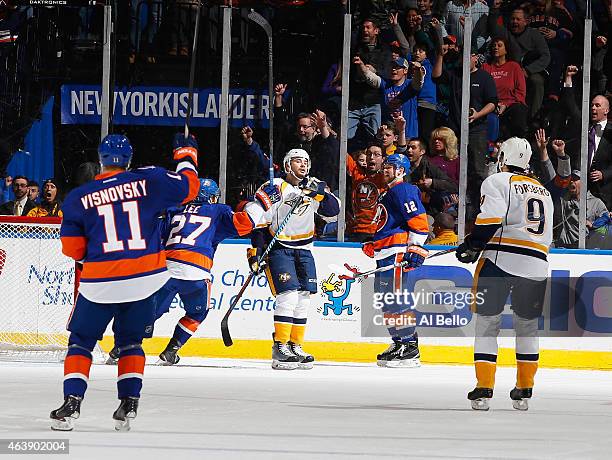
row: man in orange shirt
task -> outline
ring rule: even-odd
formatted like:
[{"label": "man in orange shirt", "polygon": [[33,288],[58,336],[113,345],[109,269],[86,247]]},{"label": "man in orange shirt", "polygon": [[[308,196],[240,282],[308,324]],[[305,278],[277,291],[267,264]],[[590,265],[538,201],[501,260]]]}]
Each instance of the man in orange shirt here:
[{"label": "man in orange shirt", "polygon": [[362,242],[371,238],[376,230],[376,225],[373,221],[376,213],[376,207],[378,198],[381,192],[387,187],[381,170],[384,157],[385,156],[380,145],[376,144],[372,144],[366,150],[366,158],[367,166],[365,169],[358,165],[351,155],[347,155],[347,172],[352,180],[352,195],[351,199],[353,215],[349,220],[349,229],[348,236],[351,240]]}]

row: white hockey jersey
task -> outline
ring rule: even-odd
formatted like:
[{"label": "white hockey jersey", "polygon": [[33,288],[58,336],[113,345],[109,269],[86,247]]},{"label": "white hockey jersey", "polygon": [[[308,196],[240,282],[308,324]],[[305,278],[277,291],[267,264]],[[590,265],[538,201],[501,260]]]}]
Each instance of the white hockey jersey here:
[{"label": "white hockey jersey", "polygon": [[481,210],[475,223],[484,225],[497,224],[502,225],[486,245],[482,257],[490,260],[506,273],[527,278],[545,278],[548,274],[548,264],[547,257],[552,240],[553,217],[554,207],[550,192],[537,180],[527,176],[505,172],[501,172],[488,177],[483,182],[481,188]]},{"label": "white hockey jersey", "polygon": [[[312,249],[315,232],[315,226],[314,217],[322,203],[311,198],[301,195],[301,189],[280,178],[275,178],[273,183],[280,187],[282,199],[273,205],[269,210],[265,211],[257,201],[247,203],[245,209],[256,223],[258,227],[268,226],[269,233],[273,236],[297,200],[302,200],[302,204],[297,207],[286,225],[278,237],[278,242],[282,245],[289,248]],[[331,194],[330,195],[339,203],[338,198]]]}]

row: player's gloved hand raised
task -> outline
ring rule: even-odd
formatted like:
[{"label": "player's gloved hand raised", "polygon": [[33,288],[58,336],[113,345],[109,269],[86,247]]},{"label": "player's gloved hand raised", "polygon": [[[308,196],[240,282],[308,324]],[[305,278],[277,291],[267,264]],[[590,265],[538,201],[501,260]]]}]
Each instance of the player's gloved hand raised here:
[{"label": "player's gloved hand raised", "polygon": [[404,266],[404,270],[407,271],[420,267],[428,256],[429,252],[428,250],[419,245],[410,245],[407,249],[403,256],[403,262],[407,262]]},{"label": "player's gloved hand raised", "polygon": [[282,197],[279,187],[276,185],[267,183],[255,193],[255,198],[262,206],[266,211],[272,207],[272,205],[280,201]]},{"label": "player's gloved hand raised", "polygon": [[312,198],[317,201],[322,201],[325,195],[325,189],[327,186],[326,182],[320,180],[315,177],[309,177],[302,180],[299,185],[302,189],[304,194],[305,195]]},{"label": "player's gloved hand raised", "polygon": [[259,260],[263,252],[263,248],[247,248],[247,257],[250,269],[253,273],[257,274],[265,269],[267,265],[267,260],[265,259],[258,263]]},{"label": "player's gloved hand raised", "polygon": [[463,263],[473,263],[477,261],[480,256],[481,250],[473,247],[470,242],[468,238],[466,238],[463,243],[462,243],[457,247],[455,255],[458,260]]},{"label": "player's gloved hand raised", "polygon": [[198,143],[194,135],[190,133],[186,139],[183,133],[176,133],[173,142],[173,159],[178,162],[183,161],[188,161],[197,166],[198,162]]},{"label": "player's gloved hand raised", "polygon": [[373,259],[375,254],[373,242],[367,242],[362,245],[362,252],[367,256]]}]

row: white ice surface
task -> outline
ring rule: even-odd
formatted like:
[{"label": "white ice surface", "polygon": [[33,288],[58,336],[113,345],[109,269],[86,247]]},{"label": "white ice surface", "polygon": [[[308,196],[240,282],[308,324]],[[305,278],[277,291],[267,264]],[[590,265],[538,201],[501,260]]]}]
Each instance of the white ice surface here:
[{"label": "white ice surface", "polygon": [[474,385],[473,369],[468,366],[426,366],[416,369],[380,369],[373,365],[319,364],[311,371],[272,371],[268,362],[206,359],[184,359],[175,367],[147,366],[139,413],[129,433],[115,433],[111,416],[117,405],[115,385],[116,367],[97,365],[92,368],[89,387],[75,431],[68,433],[51,432],[49,428],[49,412],[61,404],[62,365],[0,364],[0,438],[70,438],[70,455],[48,457],[79,459],[181,460],[194,458],[287,459],[401,458],[612,459],[612,372],[539,370],[529,412],[519,412],[512,409],[508,394],[514,383],[515,369],[498,368],[496,392],[489,413],[470,410],[466,394]]}]

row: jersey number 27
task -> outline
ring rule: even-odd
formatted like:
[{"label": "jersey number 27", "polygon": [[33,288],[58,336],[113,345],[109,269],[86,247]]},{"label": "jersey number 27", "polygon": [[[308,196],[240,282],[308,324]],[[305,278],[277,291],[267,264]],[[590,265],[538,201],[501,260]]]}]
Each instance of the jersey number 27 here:
[{"label": "jersey number 27", "polygon": [[[209,228],[211,221],[210,217],[194,215],[193,214],[189,215],[189,223],[198,225],[188,236],[182,236],[179,234],[187,222],[187,216],[183,214],[178,214],[173,217],[171,223],[172,229],[166,244],[166,246],[182,243],[192,246],[196,244],[196,239]],[[174,227],[174,226],[177,222],[179,224]]]}]

